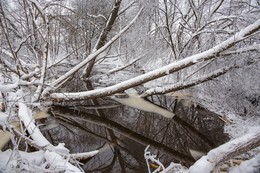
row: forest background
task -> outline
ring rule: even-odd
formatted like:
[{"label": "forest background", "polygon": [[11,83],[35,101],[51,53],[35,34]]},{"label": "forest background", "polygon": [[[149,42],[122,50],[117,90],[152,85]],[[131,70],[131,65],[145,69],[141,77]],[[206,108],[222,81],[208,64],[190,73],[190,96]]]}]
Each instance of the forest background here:
[{"label": "forest background", "polygon": [[[189,95],[193,101],[221,115],[224,120],[233,124],[225,127],[231,138],[238,138],[240,142],[236,143],[235,147],[228,150],[221,150],[227,159],[259,146],[260,81],[259,54],[260,5],[258,0],[155,0],[81,0],[73,1],[57,0],[53,1],[43,0],[0,0],[0,64],[1,120],[2,129],[1,134],[7,135],[13,145],[12,151],[20,152],[15,136],[21,138],[35,147],[43,156],[44,164],[49,165],[43,169],[54,169],[61,163],[66,170],[82,171],[75,164],[67,162],[64,158],[69,152],[63,145],[53,146],[42,134],[32,119],[34,113],[55,103],[97,99],[102,98],[125,91],[131,88],[137,88],[141,98],[157,94]],[[203,164],[191,168],[189,172],[196,172],[199,166],[208,165],[213,156],[209,153],[208,160],[202,160]],[[213,164],[207,170],[213,170],[223,162],[222,157],[215,160]],[[20,120],[30,135],[26,134],[25,130],[19,131],[14,123]],[[28,165],[28,170],[39,169],[42,165],[32,166]],[[15,162],[15,166],[24,168],[25,162]],[[83,81],[91,81],[91,86],[82,87]],[[84,157],[93,156],[91,152],[83,154]],[[54,157],[59,159],[55,164],[51,161]],[[255,160],[260,160],[258,154]],[[12,169],[6,166],[5,170]]]}]

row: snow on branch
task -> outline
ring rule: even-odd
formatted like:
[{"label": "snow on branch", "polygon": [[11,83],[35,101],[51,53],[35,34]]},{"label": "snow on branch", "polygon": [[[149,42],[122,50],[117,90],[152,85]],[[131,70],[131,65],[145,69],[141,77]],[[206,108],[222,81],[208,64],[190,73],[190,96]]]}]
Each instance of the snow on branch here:
[{"label": "snow on branch", "polygon": [[[161,166],[161,162],[157,159],[155,155],[151,155],[151,154],[148,150],[149,145],[145,150],[145,157],[147,165],[151,165],[151,161],[157,165],[160,169],[153,172],[170,173],[174,172],[179,173],[211,173],[218,170],[222,164],[230,159],[235,156],[239,155],[257,147],[260,145],[260,129],[256,127],[256,129],[248,134],[238,138],[230,141],[208,152],[208,154],[200,159],[196,162],[188,169],[181,165],[180,164],[172,163],[167,167]],[[243,162],[238,166],[232,167],[228,173],[252,173],[258,171],[260,166],[260,154],[257,154],[256,156],[249,160]],[[148,167],[148,171],[151,173],[150,167]]]},{"label": "snow on branch", "polygon": [[44,23],[47,23],[47,19],[48,21],[47,17],[46,17],[44,12],[43,11],[44,8],[43,8],[37,0],[29,0],[32,4],[33,2],[33,4],[37,10],[40,14],[42,18],[44,21]]},{"label": "snow on branch", "polygon": [[140,96],[142,97],[145,97],[150,96],[156,94],[163,94],[175,91],[177,91],[191,87],[205,82],[211,80],[224,74],[230,70],[234,68],[238,68],[238,66],[236,65],[232,65],[234,66],[225,67],[217,70],[213,72],[196,79],[186,82],[179,82],[175,84],[163,87],[160,87],[152,88],[148,90],[144,93]]},{"label": "snow on branch", "polygon": [[[176,62],[174,62],[161,68],[157,69],[136,77],[114,85],[105,88],[88,91],[83,92],[67,93],[54,93],[49,96],[52,98],[60,101],[65,100],[82,99],[89,98],[93,98],[102,97],[114,94],[150,81],[167,75],[193,65],[199,62],[211,59],[218,58],[221,53],[235,45],[237,43],[243,40],[260,29],[260,18],[257,21],[243,29],[237,33],[233,36],[212,48],[208,50],[198,54],[193,55]],[[55,82],[55,84],[61,82],[69,76],[64,75]],[[105,47],[108,43],[96,52],[90,55],[84,62],[88,59],[93,57],[97,52],[101,53],[101,49]]]},{"label": "snow on branch", "polygon": [[85,172],[83,171],[78,168],[74,166],[66,160],[61,156],[55,152],[47,151],[44,153],[44,156],[48,163],[50,163],[51,167],[50,168],[60,172],[65,171],[65,173],[74,172],[80,173],[81,172]]},{"label": "snow on branch", "polygon": [[[19,110],[18,114],[21,120],[23,121],[24,125],[29,133],[35,144],[41,147],[44,147],[45,149],[44,157],[51,166],[51,168],[55,168],[55,171],[66,170],[66,171],[83,172],[78,168],[69,163],[68,160],[67,160],[62,157],[67,155],[68,158],[70,158],[68,149],[64,147],[64,144],[60,143],[59,142],[58,146],[53,146],[43,135],[35,124],[31,112],[24,103],[19,102],[18,104],[19,106]],[[82,157],[90,157],[96,154],[97,154],[98,151],[94,151],[90,153],[83,153],[79,155]],[[73,157],[76,157],[74,153]]]},{"label": "snow on branch", "polygon": [[60,77],[51,84],[50,83],[50,87],[46,88],[42,93],[42,96],[44,96],[48,95],[50,91],[51,91],[68,79],[69,77],[75,73],[93,59],[103,52],[113,43],[124,33],[132,26],[140,15],[143,9],[141,9],[129,24],[126,26],[117,34],[106,43],[106,44],[96,51],[92,53],[83,61],[77,65],[69,71],[62,76]]},{"label": "snow on branch", "polygon": [[256,129],[252,132],[241,137],[237,138],[218,147],[208,152],[208,154],[197,161],[194,165],[189,168],[189,173],[201,173],[201,169],[205,173],[209,173],[213,170],[218,168],[221,164],[235,156],[255,148],[260,145],[260,128]]},{"label": "snow on branch", "polygon": [[[115,1],[113,9],[107,21],[105,26],[101,32],[97,41],[96,42],[95,47],[94,45],[93,52],[94,52],[103,46],[104,46],[106,40],[109,32],[111,31],[113,25],[117,18],[119,9],[121,4],[121,1],[123,0],[117,0],[119,1]],[[82,75],[82,77],[84,77],[88,78],[93,68],[95,63],[95,58],[97,57],[94,57],[87,65],[84,69]]]},{"label": "snow on branch", "polygon": [[88,16],[91,17],[96,18],[100,18],[98,17],[105,19],[103,20],[107,20],[107,19],[104,15],[100,14],[96,15],[87,13]]},{"label": "snow on branch", "polygon": [[9,149],[0,153],[0,167],[1,173],[3,170],[3,173],[16,172],[35,172],[41,170],[43,170],[43,167],[39,166],[43,163],[44,159],[44,155],[43,157],[44,151],[39,151],[28,153],[29,152],[18,151],[17,153],[12,150]]},{"label": "snow on branch", "polygon": [[141,56],[137,58],[136,58],[127,64],[113,69],[112,69],[107,73],[111,74],[124,69],[130,66],[145,56],[146,55],[143,55]]},{"label": "snow on branch", "polygon": [[41,70],[40,85],[39,84],[36,91],[35,92],[33,100],[34,99],[33,101],[38,101],[38,100],[40,97],[41,93],[43,89],[43,85],[45,80],[46,75],[47,63],[47,55],[44,55],[46,56],[42,59],[43,63]]},{"label": "snow on branch", "polygon": [[82,153],[72,154],[66,155],[65,159],[66,158],[70,158],[78,160],[81,160],[89,158],[94,156],[100,152],[97,150],[94,151],[86,152]]},{"label": "snow on branch", "polygon": [[[21,73],[21,74],[25,73],[22,71],[17,71],[19,70],[15,68],[13,64],[8,61],[7,58],[5,58],[1,56],[0,57],[0,63],[2,64],[11,71],[17,74]],[[13,57],[11,53],[4,49],[3,49],[0,51],[12,59]]]},{"label": "snow on branch", "polygon": [[0,92],[5,92],[13,90],[13,89],[18,87],[19,82],[18,78],[17,81],[15,83],[11,84],[0,84]]},{"label": "snow on branch", "polygon": [[[149,144],[144,151],[144,158],[145,158],[148,170],[149,173],[159,173],[157,172],[164,173],[187,173],[187,169],[183,166],[180,164],[175,163],[171,163],[169,166],[165,168],[163,164],[157,159],[157,155],[154,155],[149,151],[148,150],[150,146]],[[151,168],[151,166],[153,168],[153,172]]]},{"label": "snow on branch", "polygon": [[35,143],[39,146],[47,146],[51,145],[47,139],[43,136],[38,127],[36,127],[36,126],[33,119],[32,120],[32,115],[30,111],[28,111],[27,106],[23,103],[20,102],[19,105],[19,110],[18,114],[19,118],[23,121],[24,125],[30,134]]},{"label": "snow on branch", "polygon": [[150,164],[156,164],[157,166],[157,168],[153,171],[154,173],[159,171],[162,170],[160,169],[165,170],[165,168],[161,162],[159,161],[160,160],[155,158],[158,156],[151,154],[150,150],[149,152],[148,150],[150,146],[148,145],[145,150],[144,157],[146,161],[149,173],[151,173]]},{"label": "snow on branch", "polygon": [[225,52],[221,53],[221,56],[225,56],[234,54],[238,54],[250,52],[254,51],[259,52],[260,50],[260,45],[254,45],[252,46],[244,47],[236,50],[230,51]]}]

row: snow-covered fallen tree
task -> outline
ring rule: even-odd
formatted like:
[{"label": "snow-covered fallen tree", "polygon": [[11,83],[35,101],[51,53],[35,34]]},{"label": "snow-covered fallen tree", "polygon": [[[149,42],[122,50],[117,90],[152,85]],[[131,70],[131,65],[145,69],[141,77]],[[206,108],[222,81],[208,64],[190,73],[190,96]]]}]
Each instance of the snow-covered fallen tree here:
[{"label": "snow-covered fallen tree", "polygon": [[[90,98],[102,97],[114,94],[139,85],[147,82],[170,74],[171,73],[179,71],[187,67],[191,66],[200,62],[215,58],[218,58],[221,53],[225,51],[252,35],[260,29],[260,18],[252,24],[243,29],[228,39],[208,50],[198,54],[190,56],[178,61],[172,63],[163,67],[146,73],[142,75],[138,76],[117,84],[105,88],[97,89],[90,91],[62,93],[53,93],[49,96],[54,100],[60,101],[67,100],[72,100]],[[69,76],[62,76],[61,78],[57,79],[55,83],[66,80]],[[52,89],[50,88],[45,90],[44,94],[48,93]],[[93,55],[90,55],[90,59],[91,57]],[[216,73],[212,74],[213,75]]]},{"label": "snow-covered fallen tree", "polygon": [[[227,161],[235,156],[242,154],[246,152],[259,146],[260,144],[260,129],[258,128],[253,130],[254,131],[243,136],[230,141],[208,152],[206,156],[204,156],[200,159],[192,166],[190,167],[189,172],[192,173],[200,173],[202,169],[204,173],[209,173],[214,170],[219,170],[221,165],[226,161]],[[248,170],[254,169],[254,165],[250,165],[253,167],[248,166]]]},{"label": "snow-covered fallen tree", "polygon": [[[148,168],[149,173],[154,173],[158,172],[163,173],[171,173],[175,172],[180,173],[213,173],[211,172],[218,173],[221,169],[223,164],[233,158],[249,151],[260,146],[260,128],[258,127],[251,132],[245,135],[238,138],[232,140],[218,147],[211,150],[204,156],[203,156],[198,160],[189,168],[187,168],[179,164],[173,163],[166,167],[156,157],[158,156],[151,154],[149,150],[149,146],[146,148],[144,156],[146,160]],[[228,168],[230,173],[257,173],[260,169],[260,153],[259,153],[249,160],[244,161],[243,160],[239,166],[232,167]],[[153,170],[155,171],[151,171],[150,166],[152,164],[155,164],[157,168]]]},{"label": "snow-covered fallen tree", "polygon": [[[156,86],[153,86],[141,95],[134,95],[139,101],[134,104],[126,104],[124,100],[113,98],[121,103],[138,109],[163,115],[169,118],[174,117],[173,113],[148,103],[142,105],[145,97],[156,94],[163,94],[189,88],[206,82],[228,73],[233,69],[239,69],[245,65],[255,64],[259,63],[259,31],[260,27],[259,12],[259,3],[248,0],[242,2],[238,0],[220,1],[175,1],[132,1],[114,0],[101,2],[109,7],[103,8],[98,1],[88,2],[93,4],[84,6],[83,2],[75,1],[80,6],[73,8],[68,1],[26,0],[0,1],[0,99],[1,149],[11,140],[13,148],[0,153],[0,172],[31,171],[52,171],[83,172],[78,164],[78,160],[94,156],[98,151],[79,153],[71,153],[62,142],[55,146],[46,139],[33,118],[33,109],[61,101],[88,100],[112,95],[149,82],[156,81]],[[146,151],[146,159],[158,164],[157,171],[168,172],[195,172],[204,169],[208,172],[218,168],[224,161],[259,145],[259,130],[231,141],[211,151],[188,170],[181,165],[173,163],[167,167],[163,166],[155,156]],[[115,82],[111,85],[106,83],[101,87],[85,90],[80,87],[80,92],[69,87],[62,87],[77,75],[91,81],[93,67],[104,60],[108,59],[111,52],[118,59],[110,63],[118,67],[104,73],[100,70],[101,76]],[[109,77],[118,75],[124,69],[130,68],[143,70],[141,75],[129,78],[122,76],[123,80]],[[247,167],[259,166],[259,154],[255,158],[243,163],[232,171],[236,173]],[[18,150],[19,144],[16,140],[17,138],[34,147],[38,152],[28,152]],[[157,79],[167,76],[169,80],[157,83]],[[102,8],[101,11],[91,9],[91,5]],[[144,109],[144,106],[155,109],[155,111]],[[96,12],[101,14],[89,14],[90,11]],[[254,87],[257,92],[260,88]],[[233,7],[227,12],[229,6]],[[185,80],[184,76],[188,76]]]},{"label": "snow-covered fallen tree", "polygon": [[[60,143],[56,146],[52,145],[43,135],[38,127],[36,126],[32,111],[26,105],[24,102],[26,101],[22,99],[24,94],[21,90],[17,90],[19,91],[13,95],[13,99],[18,98],[21,100],[17,103],[18,109],[18,115],[22,123],[11,123],[16,124],[15,126],[7,124],[7,120],[8,116],[3,117],[1,113],[1,124],[5,124],[9,127],[5,132],[1,131],[0,135],[1,139],[1,143],[6,143],[12,138],[13,145],[15,146],[13,150],[7,150],[3,152],[0,152],[0,170],[7,173],[11,172],[24,171],[30,171],[34,172],[39,171],[52,171],[57,172],[61,171],[70,172],[84,172],[78,165],[74,165],[78,160],[85,159],[89,157],[92,157],[98,153],[98,150],[82,153],[74,154],[70,154],[70,151],[66,148],[64,143]],[[16,143],[14,139],[15,132],[19,136],[29,144],[38,149],[37,152],[28,153],[23,151],[19,151]],[[25,131],[29,133],[30,138],[25,135]]]}]

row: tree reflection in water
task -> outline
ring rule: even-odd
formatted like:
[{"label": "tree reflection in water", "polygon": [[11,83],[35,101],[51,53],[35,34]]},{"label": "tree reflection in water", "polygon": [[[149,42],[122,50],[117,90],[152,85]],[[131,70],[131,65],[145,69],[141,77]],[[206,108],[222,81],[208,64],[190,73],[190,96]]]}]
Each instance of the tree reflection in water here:
[{"label": "tree reflection in water", "polygon": [[[192,164],[194,160],[189,153],[189,149],[192,149],[206,152],[212,148],[221,144],[229,139],[223,132],[223,122],[213,113],[199,106],[191,105],[187,107],[183,102],[172,97],[160,96],[154,96],[149,99],[173,112],[177,115],[172,119],[167,119],[161,116],[150,113],[144,112],[128,107],[124,106],[108,109],[100,109],[92,110],[79,106],[72,108],[61,106],[52,107],[53,112],[59,125],[57,128],[48,131],[49,137],[54,144],[60,142],[64,141],[69,149],[74,153],[94,150],[99,149],[100,153],[94,157],[86,160],[80,161],[84,164],[83,169],[87,172],[147,172],[147,167],[143,156],[145,147],[151,144],[151,151],[159,156],[161,162],[166,165],[172,162],[181,163],[188,166]],[[94,99],[89,103],[83,104],[93,104],[96,106],[111,104],[115,104],[110,100],[98,100]]]}]

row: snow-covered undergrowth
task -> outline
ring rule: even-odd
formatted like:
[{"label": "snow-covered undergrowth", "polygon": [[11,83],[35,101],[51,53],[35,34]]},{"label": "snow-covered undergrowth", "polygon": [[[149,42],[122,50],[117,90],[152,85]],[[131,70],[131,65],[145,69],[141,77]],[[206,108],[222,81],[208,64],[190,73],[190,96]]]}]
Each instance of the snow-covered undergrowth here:
[{"label": "snow-covered undergrowth", "polygon": [[[74,154],[70,154],[70,151],[66,148],[64,143],[60,143],[56,146],[53,145],[45,138],[35,122],[34,117],[29,105],[30,101],[26,99],[26,94],[20,88],[16,92],[12,90],[11,85],[1,85],[1,91],[4,91],[6,96],[4,99],[6,108],[5,113],[1,112],[0,117],[0,123],[4,130],[0,130],[1,139],[0,144],[1,148],[11,140],[13,148],[5,151],[0,151],[0,172],[6,173],[19,172],[84,172],[78,165],[77,159],[87,158],[96,155],[99,151],[94,151],[82,153]],[[22,151],[19,150],[19,145],[21,142],[25,142],[26,146],[31,145],[39,151],[34,152]],[[26,131],[28,132],[30,137],[26,137]],[[1,103],[3,103],[3,98],[0,99]]]}]

